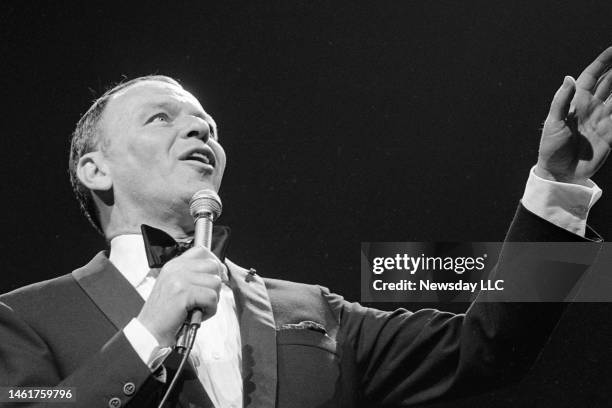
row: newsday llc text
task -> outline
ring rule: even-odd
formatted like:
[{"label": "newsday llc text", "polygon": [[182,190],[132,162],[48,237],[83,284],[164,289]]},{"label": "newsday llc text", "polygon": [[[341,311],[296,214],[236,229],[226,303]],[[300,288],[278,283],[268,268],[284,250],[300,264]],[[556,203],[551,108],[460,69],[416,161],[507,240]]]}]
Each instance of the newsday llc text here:
[{"label": "newsday llc text", "polygon": [[380,279],[373,280],[372,287],[375,291],[468,291],[475,294],[478,291],[491,291],[495,290],[500,291],[504,291],[504,280],[500,279],[496,280],[481,280],[478,282],[470,282],[461,280],[457,282],[437,282],[429,280],[419,280],[417,282],[404,279],[397,282],[386,282]]}]

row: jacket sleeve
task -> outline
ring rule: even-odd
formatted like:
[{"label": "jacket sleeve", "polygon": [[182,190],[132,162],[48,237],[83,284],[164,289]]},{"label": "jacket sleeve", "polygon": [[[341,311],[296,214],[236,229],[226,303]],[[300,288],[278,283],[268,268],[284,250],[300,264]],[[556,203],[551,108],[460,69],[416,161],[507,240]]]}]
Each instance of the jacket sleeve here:
[{"label": "jacket sleeve", "polygon": [[118,332],[107,341],[100,350],[85,361],[75,371],[64,377],[57,367],[52,353],[43,339],[8,305],[0,302],[0,337],[2,344],[0,348],[0,387],[73,387],[76,401],[62,403],[52,402],[15,403],[19,407],[81,407],[148,406],[151,399],[155,400],[162,387],[153,377],[148,367],[144,364],[121,331]]},{"label": "jacket sleeve", "polygon": [[[560,302],[485,302],[482,292],[465,314],[454,314],[431,309],[423,309],[413,313],[403,309],[386,312],[347,302],[339,296],[323,291],[340,324],[337,341],[350,348],[353,353],[364,399],[373,405],[409,405],[427,402],[440,398],[470,394],[503,385],[521,378],[533,364],[560,318],[567,304]],[[538,242],[581,242],[585,240],[545,221],[519,206],[505,242],[527,241]],[[517,274],[530,277],[538,274],[541,263],[537,258],[537,251],[530,251],[529,257],[517,252],[516,246],[505,244],[494,273],[501,277]],[[587,244],[587,250],[581,262],[553,264],[571,271],[574,276],[579,276],[585,272],[594,259],[600,247],[598,243]],[[557,290],[569,292],[573,286],[574,281],[557,284]],[[548,285],[546,279],[535,279],[533,285]]]}]

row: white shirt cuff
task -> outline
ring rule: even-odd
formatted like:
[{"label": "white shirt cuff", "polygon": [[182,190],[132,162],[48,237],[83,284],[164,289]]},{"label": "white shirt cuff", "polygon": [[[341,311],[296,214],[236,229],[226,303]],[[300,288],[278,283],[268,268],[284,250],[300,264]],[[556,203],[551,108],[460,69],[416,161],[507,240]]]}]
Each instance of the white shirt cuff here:
[{"label": "white shirt cuff", "polygon": [[602,190],[593,182],[589,179],[590,187],[575,184],[558,182],[545,179],[535,175],[535,165],[531,170],[521,202],[526,209],[546,220],[579,236],[585,236],[587,216],[591,208],[601,196]]},{"label": "white shirt cuff", "polygon": [[142,323],[137,318],[133,318],[125,327],[123,330],[124,334],[134,349],[141,359],[149,368],[153,372],[158,369],[166,357],[170,354],[172,349],[169,347],[161,347],[156,339]]}]

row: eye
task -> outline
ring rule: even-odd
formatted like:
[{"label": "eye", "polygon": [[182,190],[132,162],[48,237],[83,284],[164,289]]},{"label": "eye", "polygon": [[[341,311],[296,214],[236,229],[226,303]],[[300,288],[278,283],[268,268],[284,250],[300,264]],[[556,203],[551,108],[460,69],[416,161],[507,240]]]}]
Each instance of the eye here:
[{"label": "eye", "polygon": [[159,122],[169,122],[169,116],[165,113],[163,111],[152,116],[148,119],[146,123]]}]

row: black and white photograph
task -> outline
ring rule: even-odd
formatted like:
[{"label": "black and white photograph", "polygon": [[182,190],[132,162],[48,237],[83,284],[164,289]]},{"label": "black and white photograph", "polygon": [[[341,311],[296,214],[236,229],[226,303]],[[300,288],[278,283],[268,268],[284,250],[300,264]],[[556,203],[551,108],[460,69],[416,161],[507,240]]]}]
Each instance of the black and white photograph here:
[{"label": "black and white photograph", "polygon": [[612,166],[607,162],[612,144],[612,4],[601,1],[298,1],[246,2],[3,2],[1,15],[4,134],[2,141],[2,277],[0,281],[0,407],[159,408],[607,407],[612,406],[612,248],[606,244],[612,234]]}]

